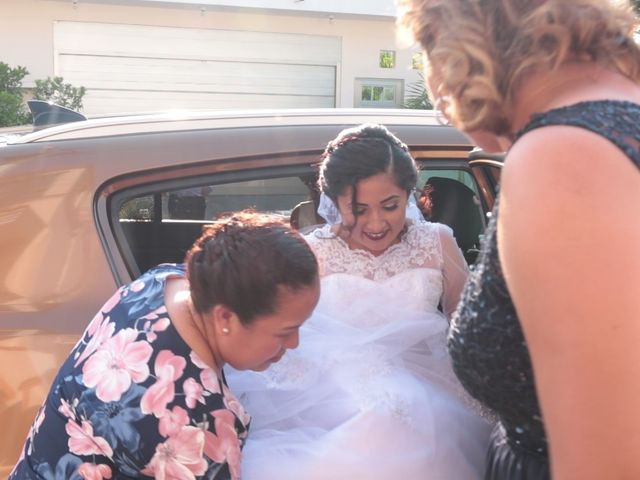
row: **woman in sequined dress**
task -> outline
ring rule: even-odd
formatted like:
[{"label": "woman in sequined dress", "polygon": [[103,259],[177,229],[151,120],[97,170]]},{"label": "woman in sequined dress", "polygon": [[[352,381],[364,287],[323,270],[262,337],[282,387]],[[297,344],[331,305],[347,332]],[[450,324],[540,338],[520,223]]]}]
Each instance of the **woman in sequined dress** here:
[{"label": "woman in sequined dress", "polygon": [[448,226],[420,221],[417,205],[407,202],[417,180],[417,166],[405,146],[383,126],[367,125],[343,131],[326,149],[320,175],[323,215],[331,222],[306,236],[320,264],[322,292],[318,307],[301,332],[300,347],[264,373],[243,372],[228,377],[234,391],[246,393],[241,400],[253,414],[252,436],[245,448],[243,463],[244,480],[314,480],[389,479],[478,480],[482,477],[491,424],[477,413],[453,372],[446,349],[448,319],[456,305],[468,272],[464,259]]},{"label": "woman in sequined dress", "polygon": [[468,282],[448,340],[457,375],[471,394],[495,411],[500,420],[492,435],[486,480],[640,479],[640,348],[640,216],[640,51],[633,38],[634,18],[628,2],[608,0],[402,0],[402,19],[422,46],[427,60],[426,79],[443,115],[487,151],[507,150],[499,198],[486,233],[482,254]]}]

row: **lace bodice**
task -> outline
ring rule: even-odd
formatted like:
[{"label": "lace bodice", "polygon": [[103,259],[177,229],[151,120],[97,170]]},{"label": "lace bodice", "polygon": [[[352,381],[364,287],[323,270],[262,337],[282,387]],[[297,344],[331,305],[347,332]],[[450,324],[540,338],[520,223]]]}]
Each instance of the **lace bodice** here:
[{"label": "lace bodice", "polygon": [[[402,294],[402,301],[410,302],[411,306],[428,311],[435,310],[440,302],[447,317],[453,311],[468,272],[466,264],[449,227],[436,223],[410,223],[399,242],[387,249],[382,255],[376,256],[364,250],[352,249],[326,225],[312,232],[305,237],[317,256],[323,281],[323,292],[331,291],[331,295],[322,295],[331,298],[336,309],[348,304],[350,296],[354,294],[353,277],[360,277],[358,291],[364,292],[374,289],[390,295],[390,300],[398,301],[398,294]],[[388,288],[380,289],[381,282]],[[346,280],[343,275],[350,277]]]},{"label": "lace bodice", "polygon": [[318,258],[321,270],[321,277],[336,273],[346,273],[376,281],[387,279],[408,269],[425,267],[439,270],[442,265],[442,258],[437,233],[440,228],[440,224],[422,224],[418,226],[410,225],[404,233],[400,242],[393,245],[380,256],[375,256],[365,250],[351,249],[347,246],[346,242],[332,232],[330,225],[326,225],[308,234],[306,238]]},{"label": "lace bodice", "polygon": [[[547,445],[542,417],[536,395],[532,366],[523,332],[503,274],[500,262],[496,231],[499,205],[496,201],[492,218],[487,228],[482,252],[465,288],[458,311],[453,319],[449,337],[449,349],[458,377],[472,395],[497,413],[507,433],[510,445],[516,449],[523,449],[534,455],[546,456]],[[533,116],[531,121],[518,135],[523,134],[533,129],[550,125],[571,125],[591,130],[617,145],[640,168],[640,105],[627,102],[597,101],[580,103]]]}]

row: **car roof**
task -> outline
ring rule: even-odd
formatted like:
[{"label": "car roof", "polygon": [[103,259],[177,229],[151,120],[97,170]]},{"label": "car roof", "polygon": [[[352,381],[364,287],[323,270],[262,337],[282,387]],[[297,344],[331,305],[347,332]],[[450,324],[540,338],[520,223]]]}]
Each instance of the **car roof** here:
[{"label": "car roof", "polygon": [[207,111],[189,110],[181,111],[177,110],[151,114],[95,118],[47,128],[21,136],[13,140],[9,144],[19,144],[135,134],[217,129],[222,128],[275,126],[356,124],[371,122],[373,118],[378,123],[390,125],[399,124],[421,126],[440,126],[436,114],[431,110],[389,109],[330,109],[298,109]]}]

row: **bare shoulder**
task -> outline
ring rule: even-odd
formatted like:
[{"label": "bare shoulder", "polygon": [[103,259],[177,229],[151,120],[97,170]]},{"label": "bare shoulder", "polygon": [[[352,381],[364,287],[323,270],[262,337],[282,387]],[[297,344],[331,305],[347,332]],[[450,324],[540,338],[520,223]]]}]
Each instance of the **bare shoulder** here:
[{"label": "bare shoulder", "polygon": [[604,137],[582,128],[567,126],[550,126],[531,131],[514,144],[507,157],[502,178],[503,193],[509,193],[512,202],[518,200],[525,201],[529,199],[539,205],[543,205],[550,199],[579,200],[604,195],[622,195],[631,194],[633,189],[637,188],[640,177],[634,164],[618,147]]},{"label": "bare shoulder", "polygon": [[[630,461],[638,448],[637,424],[627,421],[636,413],[640,394],[638,376],[640,329],[634,321],[640,314],[637,290],[640,274],[640,257],[637,253],[640,235],[637,212],[640,201],[640,173],[632,161],[615,145],[599,135],[576,127],[557,126],[540,128],[525,135],[511,149],[503,171],[498,222],[498,243],[501,265],[524,332],[534,369],[536,385],[553,456],[563,459],[565,470],[577,473],[573,478],[611,478],[610,470],[631,472]],[[604,458],[602,469],[594,473],[583,458]],[[616,446],[602,457],[602,445]]]}]

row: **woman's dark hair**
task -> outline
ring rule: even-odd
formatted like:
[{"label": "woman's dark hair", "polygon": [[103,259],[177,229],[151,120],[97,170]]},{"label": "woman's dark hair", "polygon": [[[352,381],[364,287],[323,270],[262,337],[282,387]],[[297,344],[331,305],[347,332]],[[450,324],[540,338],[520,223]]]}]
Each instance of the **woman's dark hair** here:
[{"label": "woman's dark hair", "polygon": [[186,254],[185,261],[192,299],[196,311],[203,314],[219,304],[225,305],[236,313],[243,324],[249,325],[256,316],[274,313],[277,307],[279,287],[285,287],[295,291],[313,285],[318,275],[318,265],[315,256],[302,236],[290,228],[278,217],[256,213],[248,210],[231,214],[204,228],[203,233]]},{"label": "woman's dark hair", "polygon": [[322,191],[332,200],[337,203],[337,196],[344,194],[348,187],[352,187],[352,206],[355,218],[356,202],[356,186],[359,181],[381,173],[390,173],[393,177],[396,185],[408,194],[415,188],[418,175],[416,164],[409,151],[408,147],[403,143],[384,126],[375,124],[364,124],[353,128],[346,129],[339,133],[337,137],[328,144],[323,154],[319,174],[319,184]]}]

